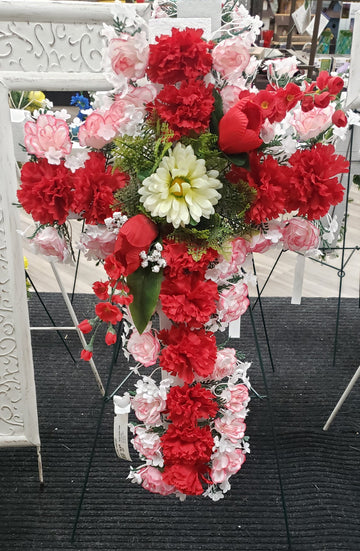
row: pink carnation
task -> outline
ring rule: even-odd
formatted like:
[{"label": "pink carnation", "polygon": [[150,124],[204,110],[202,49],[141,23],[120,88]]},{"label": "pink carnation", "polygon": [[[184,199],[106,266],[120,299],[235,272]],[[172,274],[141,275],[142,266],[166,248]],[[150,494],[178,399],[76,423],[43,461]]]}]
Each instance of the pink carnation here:
[{"label": "pink carnation", "polygon": [[228,411],[221,417],[215,420],[215,429],[222,435],[226,436],[233,444],[237,444],[245,435],[246,425],[243,419],[239,417],[235,417],[232,412]]},{"label": "pink carnation", "polygon": [[219,320],[223,323],[228,323],[236,320],[245,313],[250,303],[248,297],[248,288],[246,284],[239,282],[221,292],[219,301],[218,312]]},{"label": "pink carnation", "polygon": [[162,466],[163,462],[161,451],[161,445],[160,436],[153,432],[148,431],[145,427],[137,426],[135,429],[135,436],[132,442],[135,449],[144,457],[152,461],[159,466]]},{"label": "pink carnation", "polygon": [[153,493],[157,493],[163,495],[168,495],[175,492],[175,487],[167,484],[163,480],[161,472],[156,468],[151,466],[147,466],[140,469],[139,473],[142,479],[142,484],[143,488]]},{"label": "pink carnation", "polygon": [[245,461],[246,457],[242,450],[237,448],[231,451],[217,452],[212,456],[212,462],[211,479],[215,484],[219,484],[225,481],[229,476],[234,474],[239,471],[242,465]]},{"label": "pink carnation", "polygon": [[109,255],[113,253],[117,235],[103,227],[88,225],[85,232],[80,235],[80,244],[79,248],[84,252],[87,259],[90,260],[104,260]]},{"label": "pink carnation", "polygon": [[219,257],[220,262],[206,272],[206,278],[214,281],[218,283],[226,281],[228,279],[233,275],[238,273],[241,266],[245,261],[249,248],[249,244],[244,238],[238,238],[231,242],[232,249],[232,253],[230,261],[228,261],[223,257]]},{"label": "pink carnation", "polygon": [[250,54],[241,37],[237,35],[236,37],[223,40],[212,50],[213,62],[213,66],[215,70],[219,71],[222,76],[227,79],[231,78],[233,80],[241,75],[247,66],[250,60]]},{"label": "pink carnation", "polygon": [[107,119],[106,115],[100,113],[100,112],[95,111],[86,118],[86,120],[84,124],[80,126],[78,133],[79,144],[83,147],[90,147],[96,149],[100,149],[103,147],[113,139],[116,133],[113,127],[113,121],[111,117]]},{"label": "pink carnation", "polygon": [[318,228],[314,226],[311,222],[303,218],[294,218],[289,220],[283,231],[283,248],[292,251],[303,253],[317,248],[319,244],[319,237],[320,233]]},{"label": "pink carnation", "polygon": [[243,383],[238,385],[233,385],[229,387],[230,396],[230,400],[226,404],[226,408],[233,412],[239,412],[243,410],[247,403],[249,399],[249,395],[247,387]]},{"label": "pink carnation", "polygon": [[56,258],[59,262],[64,262],[68,259],[70,255],[65,239],[59,235],[58,231],[52,226],[48,226],[38,232],[32,241],[35,246],[36,251],[41,254],[51,257]]},{"label": "pink carnation", "polygon": [[141,78],[145,75],[145,71],[148,61],[149,51],[148,42],[144,32],[136,33],[132,36],[126,33],[122,33],[119,37],[112,39],[109,44],[109,51],[108,55],[110,56],[112,70],[118,75],[122,75],[128,79],[137,79]]},{"label": "pink carnation", "polygon": [[25,123],[24,129],[25,133],[24,141],[27,151],[39,158],[47,158],[51,164],[60,164],[60,158],[64,157],[70,153],[72,147],[67,123],[63,120],[47,114],[43,114],[38,117],[36,122],[29,121]]},{"label": "pink carnation", "polygon": [[136,329],[134,329],[130,338],[127,345],[127,349],[137,362],[141,363],[146,367],[148,367],[155,364],[159,355],[160,349],[160,345],[159,341],[157,337],[153,332],[149,331],[144,332],[140,335]]},{"label": "pink carnation", "polygon": [[221,350],[218,350],[217,355],[216,361],[213,373],[210,375],[211,379],[220,380],[226,377],[230,376],[234,373],[236,366],[236,350],[232,348],[225,348]]}]

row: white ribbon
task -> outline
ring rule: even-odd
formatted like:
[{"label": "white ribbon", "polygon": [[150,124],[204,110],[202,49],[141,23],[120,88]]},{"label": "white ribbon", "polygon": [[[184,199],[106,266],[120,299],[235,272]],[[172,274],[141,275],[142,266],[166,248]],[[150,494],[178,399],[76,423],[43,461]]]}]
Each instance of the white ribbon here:
[{"label": "white ribbon", "polygon": [[114,396],[113,398],[115,418],[114,419],[114,445],[117,456],[121,459],[131,461],[128,445],[128,415],[130,411],[130,398],[128,394],[123,395],[125,396]]}]

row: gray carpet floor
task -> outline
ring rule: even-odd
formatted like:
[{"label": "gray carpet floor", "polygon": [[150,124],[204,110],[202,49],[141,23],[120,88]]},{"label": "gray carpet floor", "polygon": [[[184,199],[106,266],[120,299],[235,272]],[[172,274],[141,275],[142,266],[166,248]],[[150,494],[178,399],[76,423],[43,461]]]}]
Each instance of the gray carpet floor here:
[{"label": "gray carpet floor", "polygon": [[[88,365],[81,361],[75,366],[57,334],[33,333],[33,346],[45,483],[44,492],[39,491],[35,449],[0,449],[0,551],[37,550],[168,551],[238,551],[358,551],[360,547],[359,507],[360,501],[360,382],[354,389],[328,433],[322,432],[322,426],[360,361],[360,312],[356,299],[342,299],[336,368],[331,367],[336,310],[336,299],[304,299],[301,306],[291,306],[289,299],[271,298],[263,301],[275,369],[272,373],[258,309],[255,315],[268,384],[289,526],[291,548],[286,533],[268,401],[254,397],[248,419],[251,452],[241,471],[232,478],[232,489],[221,502],[215,503],[203,498],[189,498],[182,504],[174,498],[153,495],[126,480],[129,464],[116,458],[112,442],[112,403],[106,406],[74,544],[70,540],[101,405],[101,400]],[[250,372],[252,383],[259,394],[264,394],[264,385],[248,312],[243,318],[241,340],[232,342],[253,363]],[[70,323],[59,295],[49,293],[42,295],[57,323]],[[96,361],[105,381],[111,357],[110,349],[102,345],[97,348]],[[75,307],[80,319],[92,314],[92,296],[76,295]],[[32,323],[48,325],[46,316],[37,298],[33,297],[29,303]],[[113,372],[111,389],[115,388],[126,372],[126,360],[120,359]],[[75,356],[79,358],[80,346],[74,334],[67,334],[66,339]]]}]

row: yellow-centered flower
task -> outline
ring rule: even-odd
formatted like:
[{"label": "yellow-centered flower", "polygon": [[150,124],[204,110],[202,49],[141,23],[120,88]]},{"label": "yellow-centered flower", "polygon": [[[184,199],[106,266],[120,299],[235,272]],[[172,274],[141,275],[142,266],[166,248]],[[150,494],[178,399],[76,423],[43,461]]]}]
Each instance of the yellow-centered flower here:
[{"label": "yellow-centered flower", "polygon": [[162,160],[156,172],[144,179],[143,184],[139,191],[141,196],[140,200],[146,210],[154,217],[166,217],[167,222],[172,224],[176,228],[187,225],[192,221],[198,223],[201,217],[209,218],[215,212],[214,207],[222,196],[216,190],[222,187],[221,181],[217,179],[219,173],[215,170],[207,171],[204,159],[198,159],[190,145],[185,146],[178,142]]}]

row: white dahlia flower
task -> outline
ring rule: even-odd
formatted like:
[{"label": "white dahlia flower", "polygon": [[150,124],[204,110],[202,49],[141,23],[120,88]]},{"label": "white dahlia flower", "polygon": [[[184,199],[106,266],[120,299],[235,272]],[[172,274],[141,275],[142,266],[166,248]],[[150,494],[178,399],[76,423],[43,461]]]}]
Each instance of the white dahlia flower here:
[{"label": "white dahlia flower", "polygon": [[164,157],[155,173],[144,179],[142,187],[139,189],[140,199],[146,209],[154,217],[166,217],[167,222],[172,224],[175,228],[189,224],[192,220],[198,223],[201,217],[209,218],[215,212],[214,207],[222,196],[216,190],[222,188],[222,183],[217,178],[219,173],[215,170],[207,171],[204,159],[198,159],[190,145],[185,146],[178,142],[175,147]]}]

